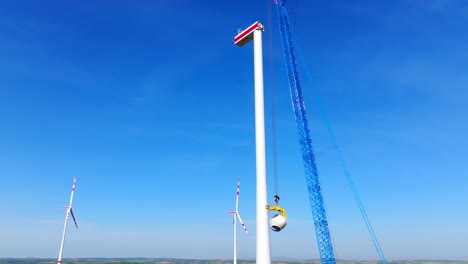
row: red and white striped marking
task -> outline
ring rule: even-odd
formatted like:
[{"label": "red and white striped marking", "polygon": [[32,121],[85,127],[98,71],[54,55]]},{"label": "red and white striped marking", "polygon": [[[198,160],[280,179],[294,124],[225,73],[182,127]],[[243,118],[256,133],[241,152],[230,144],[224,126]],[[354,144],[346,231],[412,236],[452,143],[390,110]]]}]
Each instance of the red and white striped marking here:
[{"label": "red and white striped marking", "polygon": [[249,234],[247,229],[241,218],[239,214],[238,208],[238,204],[240,192],[240,179],[238,179],[236,195],[236,210],[229,211],[229,214],[233,214],[234,215],[234,219],[233,223],[235,223],[235,222],[236,215],[243,228],[247,235],[248,234]]},{"label": "red and white striped marking", "polygon": [[263,29],[263,27],[261,23],[257,21],[254,23],[245,30],[239,33],[234,39],[234,44],[239,45],[237,46],[242,46],[248,42],[252,39],[253,39],[253,34],[254,30],[259,29]]},{"label": "red and white striped marking", "polygon": [[247,235],[249,234],[247,229],[240,216],[238,212],[237,214],[236,214],[243,228]]},{"label": "red and white striped marking", "polygon": [[240,192],[240,179],[238,179],[237,189],[236,196],[236,213],[238,210],[238,203]]}]

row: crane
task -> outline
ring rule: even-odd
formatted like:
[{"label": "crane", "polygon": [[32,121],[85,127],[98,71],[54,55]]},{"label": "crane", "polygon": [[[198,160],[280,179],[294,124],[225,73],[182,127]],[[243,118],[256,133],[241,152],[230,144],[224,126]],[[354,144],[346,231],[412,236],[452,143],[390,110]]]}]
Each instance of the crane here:
[{"label": "crane", "polygon": [[298,133],[301,149],[306,181],[317,241],[321,264],[335,264],[336,262],[326,213],[319,179],[309,129],[298,71],[294,49],[293,37],[291,34],[291,26],[284,6],[285,0],[275,0],[279,22],[281,39],[288,77],[291,97]]},{"label": "crane", "polygon": [[[286,0],[274,0],[277,6],[281,40],[288,76],[291,98],[299,136],[307,185],[314,224],[321,263],[336,263],[326,214],[319,180],[308,125],[305,108],[296,61],[294,46],[294,39],[292,34],[292,30],[286,8],[284,6]],[[372,227],[371,223],[363,206],[346,165],[342,154],[337,145],[336,140],[330,127],[327,125],[331,140],[345,174],[347,180],[359,208],[382,264],[387,264],[387,261],[382,250]]]}]

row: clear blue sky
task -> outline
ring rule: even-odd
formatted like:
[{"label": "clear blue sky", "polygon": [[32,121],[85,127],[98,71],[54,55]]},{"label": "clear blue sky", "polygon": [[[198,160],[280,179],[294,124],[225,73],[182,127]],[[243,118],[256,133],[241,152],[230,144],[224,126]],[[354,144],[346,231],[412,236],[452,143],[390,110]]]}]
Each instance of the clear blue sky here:
[{"label": "clear blue sky", "polygon": [[[232,218],[227,212],[234,209],[236,181],[241,178],[240,212],[252,234],[248,237],[239,232],[239,258],[255,257],[255,168],[253,78],[253,45],[238,47],[232,44],[238,28],[244,28],[258,20],[265,24],[264,49],[269,197],[274,195],[271,143],[271,80],[274,80],[278,158],[279,192],[289,217],[288,227],[282,232],[271,234],[272,257],[318,258],[317,248],[278,31],[275,7],[266,1],[84,1],[0,1],[0,257],[57,257],[65,212],[59,207],[67,204],[73,176],[77,176],[74,209],[80,228],[69,227],[63,257],[129,257],[232,258]],[[319,95],[387,259],[427,258],[448,259],[468,259],[467,125],[468,103],[468,2],[462,0],[340,1],[308,1],[292,0],[287,3],[309,72],[303,76],[305,97],[315,150],[327,149],[331,144],[315,106],[315,93]],[[316,157],[337,257],[348,259],[378,259],[377,255],[337,160],[331,151]]]}]

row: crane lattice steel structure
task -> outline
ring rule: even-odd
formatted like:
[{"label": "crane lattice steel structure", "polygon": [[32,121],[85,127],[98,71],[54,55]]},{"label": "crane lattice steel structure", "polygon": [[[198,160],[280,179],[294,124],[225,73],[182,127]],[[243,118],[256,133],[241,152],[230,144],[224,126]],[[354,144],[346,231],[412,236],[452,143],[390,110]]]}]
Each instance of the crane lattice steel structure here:
[{"label": "crane lattice steel structure", "polygon": [[[291,98],[298,131],[305,171],[305,175],[314,224],[321,263],[335,264],[336,262],[325,209],[313,150],[311,140],[299,76],[297,69],[293,32],[287,12],[284,6],[286,0],[273,0],[277,5],[277,9],[282,45],[288,76]],[[342,154],[337,145],[336,140],[329,125],[328,130],[335,150],[342,166],[349,185],[359,208],[382,264],[386,264],[387,262],[373,229],[369,219],[352,180]]]},{"label": "crane lattice steel structure", "polygon": [[306,181],[314,224],[317,242],[319,250],[320,258],[322,264],[336,264],[326,212],[319,179],[308,124],[299,76],[297,68],[293,39],[290,23],[284,5],[284,0],[276,0],[279,24],[283,50],[288,78],[293,109],[296,121],[301,149]]}]

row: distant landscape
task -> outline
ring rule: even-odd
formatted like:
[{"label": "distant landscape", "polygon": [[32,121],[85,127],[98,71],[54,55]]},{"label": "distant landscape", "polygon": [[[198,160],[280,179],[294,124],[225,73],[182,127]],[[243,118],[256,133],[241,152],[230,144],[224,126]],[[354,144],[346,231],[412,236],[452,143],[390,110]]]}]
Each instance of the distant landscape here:
[{"label": "distant landscape", "polygon": [[[63,264],[104,264],[108,263],[117,264],[128,264],[132,263],[143,264],[167,264],[171,263],[182,264],[217,264],[232,263],[232,260],[208,260],[186,259],[158,258],[80,258],[75,259],[67,259],[63,260]],[[58,261],[55,259],[29,258],[4,258],[0,260],[0,264],[54,264]],[[417,260],[401,260],[399,261],[389,261],[388,264],[468,264],[468,261],[453,261],[445,260],[447,261]],[[320,260],[293,260],[289,261],[272,261],[272,263],[281,264],[303,264],[307,263],[320,264]],[[378,261],[357,261],[337,260],[337,263],[350,264],[378,264]],[[247,263],[255,263],[255,260],[238,260],[238,264]]]}]

